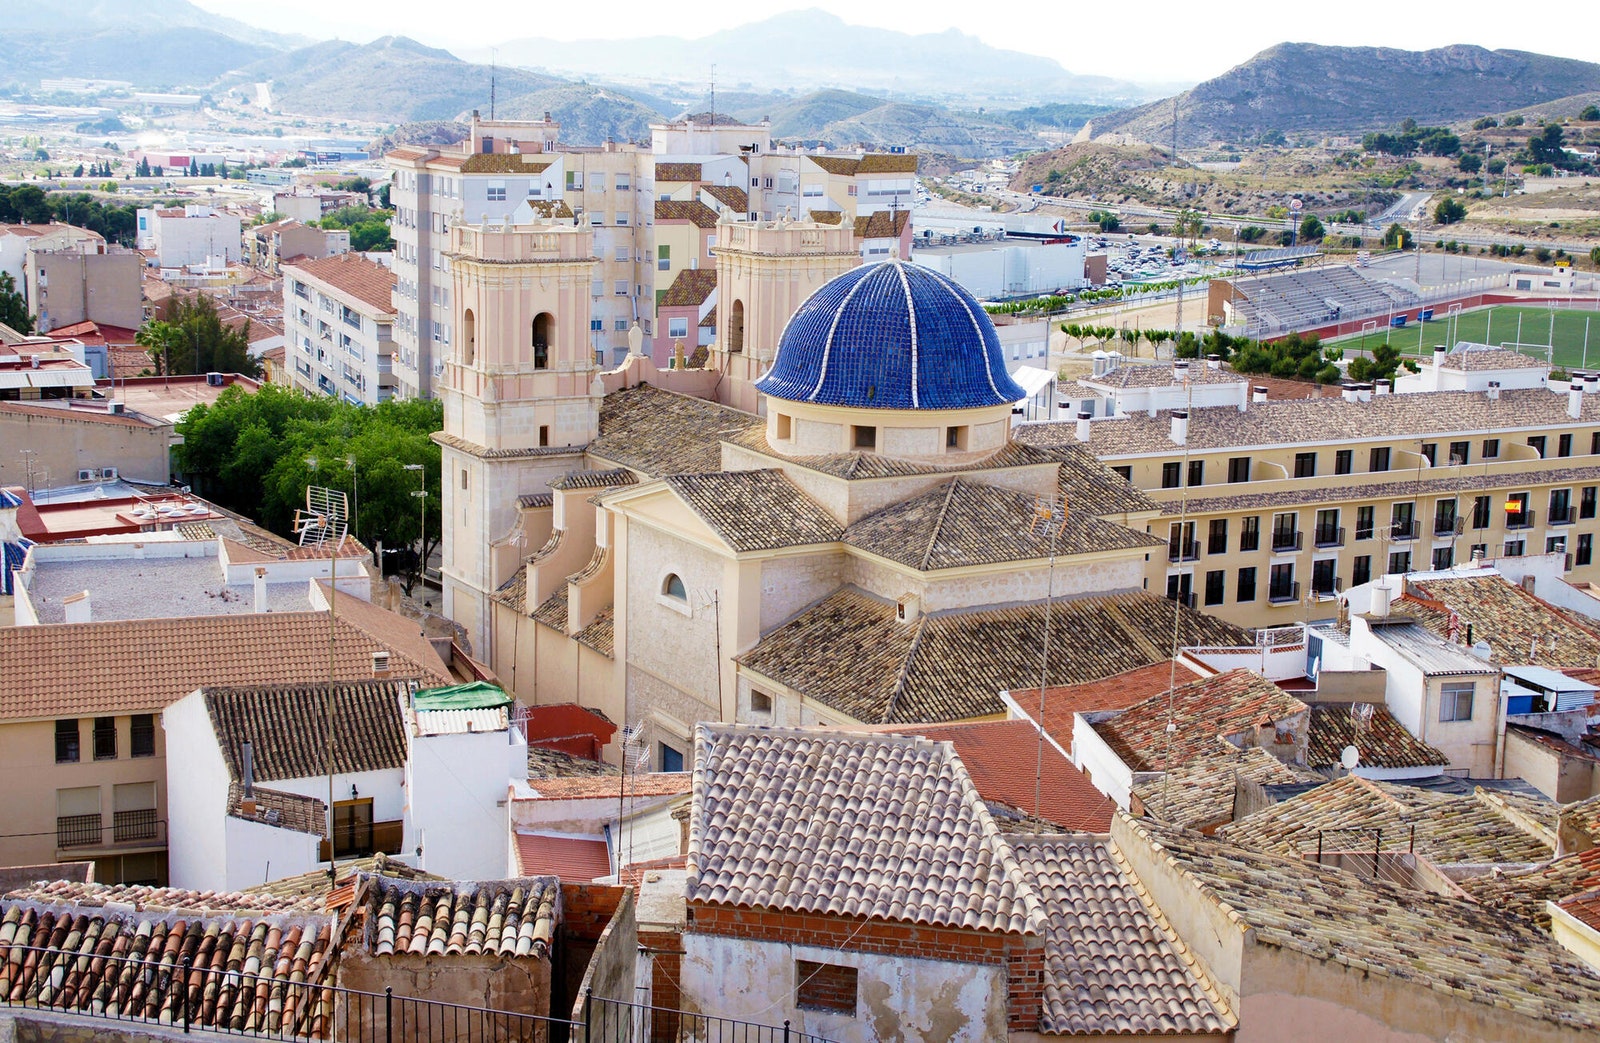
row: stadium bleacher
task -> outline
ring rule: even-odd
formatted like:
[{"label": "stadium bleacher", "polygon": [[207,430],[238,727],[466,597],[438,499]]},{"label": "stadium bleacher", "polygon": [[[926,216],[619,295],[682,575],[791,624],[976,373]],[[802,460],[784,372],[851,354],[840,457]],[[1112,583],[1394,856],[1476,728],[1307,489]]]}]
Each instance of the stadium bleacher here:
[{"label": "stadium bleacher", "polygon": [[1234,296],[1233,305],[1238,321],[1250,335],[1305,328],[1359,319],[1413,307],[1421,301],[1418,295],[1402,287],[1375,279],[1351,266],[1319,266],[1233,280]]}]

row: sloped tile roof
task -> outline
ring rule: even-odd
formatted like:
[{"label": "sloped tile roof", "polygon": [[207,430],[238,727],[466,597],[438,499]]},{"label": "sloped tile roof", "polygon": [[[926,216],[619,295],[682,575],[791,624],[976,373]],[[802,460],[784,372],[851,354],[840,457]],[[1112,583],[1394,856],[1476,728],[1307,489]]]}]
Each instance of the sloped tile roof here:
[{"label": "sloped tile roof", "polygon": [[701,228],[714,228],[718,220],[718,213],[699,200],[684,201],[672,200],[657,200],[654,205],[654,214],[657,224],[675,221],[688,221]]},{"label": "sloped tile roof", "polygon": [[331,883],[326,869],[320,869],[275,880],[256,887],[254,892],[292,899],[300,898],[312,900],[318,908],[323,907],[324,901],[332,892],[349,884],[357,874],[375,874],[405,880],[440,882],[445,878],[410,866],[387,854],[381,853],[369,857],[339,860],[338,867],[341,875],[337,884]]},{"label": "sloped tile roof", "polygon": [[1055,454],[1013,441],[986,458],[966,463],[936,466],[859,451],[796,457],[784,456],[773,451],[767,442],[765,424],[759,423],[724,435],[725,439],[789,465],[799,466],[837,477],[854,480],[928,474],[955,473],[1023,467],[1059,462]]},{"label": "sloped tile roof", "polygon": [[654,177],[657,182],[697,182],[701,180],[702,174],[702,165],[698,163],[682,162],[656,162],[654,170]]},{"label": "sloped tile roof", "polygon": [[1332,768],[1340,764],[1340,757],[1346,746],[1355,746],[1360,755],[1359,765],[1370,768],[1399,768],[1444,767],[1449,765],[1449,758],[1440,751],[1418,740],[1381,704],[1371,704],[1371,717],[1357,730],[1351,705],[1318,703],[1311,705],[1307,765],[1313,769]]},{"label": "sloped tile roof", "polygon": [[836,226],[842,223],[844,215],[842,211],[820,210],[809,210],[808,215],[813,222],[822,224]]},{"label": "sloped tile roof", "polygon": [[865,239],[898,238],[910,223],[910,212],[905,210],[897,211],[877,211],[868,216],[854,218],[854,233],[856,237]]},{"label": "sloped tile roof", "polygon": [[1051,828],[1074,832],[1103,834],[1109,830],[1114,804],[1092,784],[1086,775],[1047,741],[1040,747],[1038,731],[1028,722],[1021,719],[948,725],[890,725],[897,733],[917,735],[935,741],[952,743],[981,798],[990,805],[1001,804],[1028,814]]},{"label": "sloped tile roof", "polygon": [[[1186,764],[1195,757],[1215,751],[1215,738],[1253,732],[1258,726],[1283,722],[1306,715],[1306,705],[1273,683],[1243,668],[1182,684],[1170,693],[1162,692],[1094,726],[1096,732],[1132,771],[1157,771]],[[1175,731],[1167,732],[1169,721],[1177,726]]]},{"label": "sloped tile roof", "polygon": [[1443,793],[1346,776],[1265,808],[1220,829],[1217,835],[1255,850],[1297,856],[1317,850],[1320,834],[1324,850],[1369,849],[1381,841],[1383,851],[1413,851],[1438,864],[1534,863],[1549,860],[1554,853],[1553,836],[1538,837],[1501,812],[1493,799],[1481,789],[1471,795]]},{"label": "sloped tile roof", "polygon": [[1523,368],[1546,368],[1546,363],[1530,356],[1511,350],[1476,344],[1462,344],[1449,351],[1443,359],[1442,365],[1445,370],[1466,371],[1497,370]]},{"label": "sloped tile roof", "polygon": [[[231,615],[0,628],[0,720],[157,711],[197,689],[208,686],[263,686],[326,681],[329,667],[329,620],[326,612]],[[391,671],[396,678],[434,679],[432,673],[341,617],[334,623],[335,675],[340,682],[372,678],[372,651],[391,651]]]},{"label": "sloped tile roof", "polygon": [[1596,844],[1600,844],[1600,794],[1566,805],[1562,811],[1570,818],[1573,825],[1584,833]]},{"label": "sloped tile roof", "polygon": [[551,595],[533,611],[532,618],[536,621],[565,633],[569,619],[568,604],[568,584],[560,583]]},{"label": "sloped tile roof", "polygon": [[504,957],[546,958],[554,932],[558,882],[550,876],[483,882],[454,882],[438,884],[373,876],[362,881],[370,886],[366,903],[367,921],[363,944],[374,956],[415,955],[488,955]]},{"label": "sloped tile roof", "polygon": [[244,808],[244,791],[241,783],[234,781],[229,784],[226,812],[227,816],[327,838],[327,805],[320,799],[260,786],[252,787],[252,797],[255,806],[252,812]]},{"label": "sloped tile roof", "polygon": [[680,271],[668,288],[658,307],[699,307],[717,287],[717,273],[715,268],[687,268]]},{"label": "sloped tile roof", "polygon": [[668,475],[664,483],[709,525],[716,534],[738,552],[837,542],[843,531],[833,518],[799,489],[781,470],[755,470],[747,471]]},{"label": "sloped tile roof", "polygon": [[1595,889],[1563,899],[1557,903],[1560,909],[1593,930],[1600,931],[1600,889]]},{"label": "sloped tile roof", "polygon": [[1600,846],[1565,856],[1528,870],[1507,872],[1498,871],[1468,877],[1458,882],[1460,887],[1482,905],[1534,922],[1547,931],[1550,927],[1550,917],[1546,903],[1600,886]]},{"label": "sloped tile roof", "polygon": [[[255,779],[261,783],[326,775],[329,713],[326,684],[254,688],[206,689],[203,697],[220,750],[235,781],[242,780],[242,744],[248,740],[252,743]],[[407,754],[400,703],[415,687],[409,683],[383,680],[337,685],[333,693],[334,768],[339,774],[402,768]]]},{"label": "sloped tile roof", "polygon": [[1600,659],[1600,630],[1580,621],[1495,573],[1474,577],[1429,579],[1407,583],[1408,597],[1397,602],[1397,610],[1413,616],[1439,636],[1448,635],[1450,610],[1456,613],[1463,628],[1472,623],[1475,639],[1487,641],[1497,663],[1553,667],[1593,667]]},{"label": "sloped tile roof", "polygon": [[733,435],[764,424],[760,417],[714,403],[643,384],[606,395],[601,407],[598,438],[587,447],[591,455],[657,478],[665,474],[702,473],[721,470],[721,441]]},{"label": "sloped tile roof", "polygon": [[527,876],[554,876],[564,880],[587,882],[612,873],[609,849],[605,841],[582,837],[563,837],[519,832],[515,834],[516,852],[520,874]]},{"label": "sloped tile roof", "polygon": [[585,451],[583,446],[559,446],[492,449],[440,430],[430,433],[430,439],[441,446],[446,446],[480,459],[516,459],[549,457],[566,455],[579,456]]},{"label": "sloped tile roof", "polygon": [[843,533],[846,544],[924,571],[1003,562],[1049,559],[1053,552],[1068,556],[1120,549],[1164,545],[1164,541],[1124,526],[1108,523],[1089,513],[1070,510],[1059,534],[1039,527],[1037,497],[957,476],[920,496],[894,504],[855,522]]},{"label": "sloped tile roof", "polygon": [[1037,935],[1043,928],[1043,912],[961,764],[947,744],[900,736],[700,724],[696,730],[696,755],[689,838],[687,894],[691,902],[890,921],[971,930]]},{"label": "sloped tile roof", "polygon": [[1107,840],[1084,836],[1014,836],[1011,841],[1024,874],[1047,910],[1044,992],[1039,1031],[1050,1034],[1111,1036],[1127,1034],[1169,1035],[1229,1032],[1238,1022],[1164,917],[1143,900],[1143,888]]},{"label": "sloped tile roof", "polygon": [[529,779],[529,786],[536,800],[608,799],[615,801],[626,797],[663,797],[687,794],[692,788],[692,776],[686,772],[653,772],[629,775],[624,778],[618,774]]},{"label": "sloped tile roof", "polygon": [[[896,621],[896,606],[847,586],[775,630],[737,660],[745,671],[765,676],[861,723],[950,722],[1005,714],[999,692],[1038,684],[1045,608],[1042,602],[1009,608],[922,616],[910,624]],[[1057,601],[1053,607],[1050,680],[1089,681],[1168,658],[1175,610],[1180,615],[1179,640],[1185,643],[1230,644],[1247,640],[1244,631],[1219,619],[1194,612],[1140,590]]]},{"label": "sloped tile roof", "polygon": [[748,193],[741,187],[730,185],[704,185],[701,190],[716,199],[720,203],[739,214],[746,214],[749,210],[749,204]]},{"label": "sloped tile roof", "polygon": [[549,160],[540,158],[538,153],[479,153],[471,153],[462,161],[460,168],[463,173],[490,173],[533,174],[541,172],[553,164]]},{"label": "sloped tile roof", "polygon": [[[1050,686],[1046,689],[1043,721],[1046,731],[1060,740],[1070,742],[1076,714],[1125,709],[1167,689],[1170,683],[1184,684],[1196,679],[1196,672],[1179,662],[1174,670],[1171,660],[1146,665],[1098,679],[1075,684]],[[1031,716],[1039,716],[1039,688],[1035,687],[1014,689],[1009,693],[1022,709]]]},{"label": "sloped tile roof", "polygon": [[817,166],[831,174],[842,175],[855,175],[860,165],[860,159],[856,157],[809,155],[808,159]]},{"label": "sloped tile roof", "polygon": [[867,153],[861,157],[857,169],[858,173],[915,173],[918,168],[918,156],[910,153]]},{"label": "sloped tile roof", "polygon": [[318,259],[304,259],[282,265],[285,275],[290,276],[302,273],[352,297],[371,308],[380,317],[392,317],[395,313],[391,298],[396,278],[392,269],[368,259],[360,253],[349,252]]},{"label": "sloped tile roof", "polygon": [[547,491],[543,493],[525,494],[518,497],[517,501],[519,509],[536,509],[553,507],[553,495]]},{"label": "sloped tile roof", "polygon": [[1318,780],[1318,776],[1290,767],[1259,747],[1239,749],[1224,739],[1216,737],[1209,752],[1201,752],[1157,781],[1135,787],[1134,792],[1143,806],[1144,813],[1160,821],[1188,829],[1206,830],[1233,820],[1237,781],[1244,780],[1264,785],[1279,785]]},{"label": "sloped tile roof", "polygon": [[1150,362],[1127,362],[1098,377],[1081,377],[1076,383],[1093,389],[1112,388],[1142,388],[1180,386],[1187,384],[1232,384],[1247,383],[1250,378],[1224,367],[1213,370],[1202,361],[1195,361],[1188,366],[1186,379],[1176,375],[1174,364]]},{"label": "sloped tile roof", "polygon": [[71,905],[86,910],[117,906],[124,910],[174,912],[188,915],[237,914],[256,914],[319,910],[320,904],[306,896],[273,894],[265,891],[225,892],[142,885],[96,883],[50,880],[15,889],[4,895],[4,900],[44,904]]},{"label": "sloped tile roof", "polygon": [[1102,516],[1159,510],[1160,505],[1078,445],[1041,446],[1061,461],[1061,483],[1062,493],[1070,509],[1079,509]]},{"label": "sloped tile roof", "polygon": [[[184,917],[168,913],[61,906],[34,907],[7,900],[0,921],[0,935],[17,945],[49,948],[38,959],[16,960],[0,970],[0,984],[14,1005],[61,1011],[96,1011],[100,1016],[174,1024],[183,1019],[179,1003],[186,985],[190,1021],[194,1026],[264,1036],[321,1037],[332,1026],[332,995],[316,988],[329,978],[331,923],[326,917],[302,915],[292,920],[240,918],[229,913]],[[173,969],[187,959],[194,969],[185,981]]]},{"label": "sloped tile roof", "polygon": [[574,635],[574,639],[609,658],[614,658],[615,623],[613,607],[608,606],[600,611],[593,620]]},{"label": "sloped tile roof", "polygon": [[601,470],[586,470],[570,472],[550,484],[552,490],[603,489],[637,484],[637,479],[632,472],[624,468],[616,468]]},{"label": "sloped tile roof", "polygon": [[1469,900],[1417,890],[1310,863],[1298,857],[1259,853],[1171,828],[1133,823],[1132,827],[1172,869],[1187,876],[1199,896],[1254,935],[1255,943],[1275,946],[1314,959],[1445,995],[1450,1000],[1484,1004],[1571,1029],[1600,1029],[1600,978],[1533,926],[1486,909]]}]

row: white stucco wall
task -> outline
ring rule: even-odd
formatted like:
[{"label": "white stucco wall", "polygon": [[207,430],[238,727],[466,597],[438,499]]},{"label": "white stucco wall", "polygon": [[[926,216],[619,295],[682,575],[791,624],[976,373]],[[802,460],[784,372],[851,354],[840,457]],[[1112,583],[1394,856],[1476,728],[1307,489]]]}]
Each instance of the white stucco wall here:
[{"label": "white stucco wall", "polygon": [[[1007,983],[1003,967],[842,951],[805,945],[757,941],[686,932],[680,983],[685,1008],[774,1025],[789,1020],[793,1030],[847,1043],[894,1040],[900,1043],[973,1043],[1005,1039]],[[796,1008],[794,1004],[797,981],[796,960],[857,967],[857,1011],[854,1016]]]},{"label": "white stucco wall", "polygon": [[213,731],[202,695],[197,691],[168,706],[161,715],[167,749],[172,752],[167,761],[169,880],[174,887],[198,889],[231,889],[226,878],[226,808],[230,776]]},{"label": "white stucco wall", "polygon": [[213,886],[228,890],[246,890],[266,882],[312,871],[327,864],[319,861],[321,836],[234,817],[224,816],[221,820],[225,841],[225,882]]},{"label": "white stucco wall", "polygon": [[511,875],[506,841],[509,825],[507,798],[512,764],[520,764],[526,776],[526,744],[517,729],[496,732],[412,737],[406,785],[410,797],[405,832],[408,851],[421,846],[420,868],[456,879],[496,879]]}]

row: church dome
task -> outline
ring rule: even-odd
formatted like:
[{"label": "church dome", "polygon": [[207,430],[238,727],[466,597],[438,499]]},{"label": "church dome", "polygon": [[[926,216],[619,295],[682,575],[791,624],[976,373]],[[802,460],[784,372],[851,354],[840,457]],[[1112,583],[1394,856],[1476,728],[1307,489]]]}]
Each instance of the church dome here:
[{"label": "church dome", "polygon": [[776,399],[859,408],[898,409],[959,409],[989,407],[1016,402],[1027,395],[1008,375],[996,330],[982,307],[970,293],[940,273],[918,265],[894,260],[858,267],[826,283],[801,305],[782,332],[773,364],[755,387]]}]

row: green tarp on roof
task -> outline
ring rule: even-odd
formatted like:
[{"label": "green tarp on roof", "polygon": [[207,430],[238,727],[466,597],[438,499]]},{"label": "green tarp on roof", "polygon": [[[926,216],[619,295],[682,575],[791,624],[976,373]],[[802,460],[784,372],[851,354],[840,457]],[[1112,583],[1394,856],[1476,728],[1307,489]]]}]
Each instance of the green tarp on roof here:
[{"label": "green tarp on roof", "polygon": [[500,687],[481,681],[476,681],[457,685],[419,690],[414,697],[415,708],[420,711],[486,709],[497,708],[511,704],[512,700]]}]

